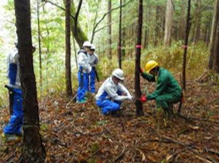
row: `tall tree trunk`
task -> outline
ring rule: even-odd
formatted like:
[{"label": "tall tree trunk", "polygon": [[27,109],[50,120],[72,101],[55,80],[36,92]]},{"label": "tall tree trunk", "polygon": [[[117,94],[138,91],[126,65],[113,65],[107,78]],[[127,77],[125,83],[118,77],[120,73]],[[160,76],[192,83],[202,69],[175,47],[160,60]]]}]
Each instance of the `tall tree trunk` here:
[{"label": "tall tree trunk", "polygon": [[39,8],[39,2],[40,4],[39,0],[37,0],[37,23],[38,29],[37,27],[38,32],[37,30],[38,34],[38,40],[39,54],[39,62],[40,76],[40,89],[42,92],[42,60],[41,53],[42,55],[41,42],[41,37],[40,22],[40,15],[39,10],[40,6]]},{"label": "tall tree trunk", "polygon": [[194,16],[193,32],[192,32],[193,34],[192,39],[193,37],[193,42],[195,42],[199,41],[200,37],[200,33],[201,29],[200,26],[201,28],[201,11],[200,13],[201,9],[201,0],[196,0],[195,6],[196,10]]},{"label": "tall tree trunk", "polygon": [[215,0],[214,16],[213,19],[211,35],[210,48],[209,64],[208,65],[209,69],[213,70],[218,73],[219,73],[219,0]]},{"label": "tall tree trunk", "polygon": [[182,40],[185,38],[185,31],[184,33],[185,29],[185,22],[186,22],[185,18],[186,4],[183,0],[181,3],[181,10],[180,15],[179,28],[178,33],[179,31],[178,35],[179,33],[179,39]]},{"label": "tall tree trunk", "polygon": [[[151,20],[150,22],[152,15],[151,14],[151,10],[146,10],[146,18],[145,19],[150,21],[145,22],[147,21],[142,22],[145,23],[146,23],[145,28],[143,28],[144,30],[144,35],[143,38],[144,36],[143,42],[144,48],[147,48],[148,47],[150,35],[149,36],[150,32],[150,28],[151,24],[150,25]],[[147,6],[145,7],[149,8],[152,6]]]},{"label": "tall tree trunk", "polygon": [[[122,26],[122,47],[123,45],[122,52],[122,58],[125,58],[126,53],[125,55],[126,52],[125,50],[126,44],[126,32],[127,28],[124,26]],[[124,0],[123,3],[124,5],[126,2],[126,0]],[[125,16],[122,20],[125,22]]]},{"label": "tall tree trunk", "polygon": [[211,18],[212,20],[213,15],[212,17],[212,14],[210,14],[207,16],[207,20],[211,20],[207,22],[205,24],[204,36],[204,40],[207,46],[209,45],[211,33],[212,22]]},{"label": "tall tree trunk", "polygon": [[185,37],[186,35],[185,40],[184,49],[183,62],[182,77],[182,81],[183,89],[185,92],[186,88],[186,63],[187,55],[188,43],[189,33],[191,25],[190,11],[191,5],[191,0],[188,0],[188,4],[187,15],[187,21],[186,26]]},{"label": "tall tree trunk", "polygon": [[[109,12],[108,17],[108,22],[107,20],[108,24],[108,47],[109,45],[108,51],[108,55],[111,60],[112,58],[112,50],[111,49],[112,41],[111,32],[112,34],[111,25],[111,12]],[[110,11],[112,7],[112,3],[111,0],[108,0],[108,11]]]},{"label": "tall tree trunk", "polygon": [[135,68],[135,93],[136,99],[137,99],[135,103],[136,107],[136,114],[137,116],[141,116],[144,115],[142,104],[143,103],[139,100],[141,96],[140,79],[139,73],[140,69],[141,50],[141,46],[142,28],[143,11],[143,0],[139,0],[139,8],[138,23],[137,38],[136,47],[136,51]]},{"label": "tall tree trunk", "polygon": [[21,85],[23,93],[23,106],[24,114],[23,129],[24,133],[23,138],[23,146],[22,155],[20,161],[22,163],[28,163],[32,162],[43,163],[45,158],[45,152],[44,148],[42,144],[41,136],[39,132],[40,128],[39,123],[39,113],[37,97],[36,84],[33,66],[33,57],[31,33],[30,8],[30,0],[14,0],[15,5],[16,23],[18,39],[18,46],[20,69],[20,73]]},{"label": "tall tree trunk", "polygon": [[119,23],[119,34],[118,45],[118,49],[117,47],[118,51],[118,60],[119,68],[123,67],[122,66],[122,54],[121,56],[122,53],[121,48],[122,50],[121,39],[121,35],[122,29],[121,31],[122,27],[122,9],[121,4],[122,6],[122,0],[120,0],[120,8]]},{"label": "tall tree trunk", "polygon": [[173,6],[172,2],[173,4],[172,0],[167,0],[166,14],[165,19],[165,30],[164,41],[164,45],[166,46],[170,46],[171,44],[171,33],[172,29],[173,17]]},{"label": "tall tree trunk", "polygon": [[154,46],[157,46],[158,43],[159,33],[160,17],[160,6],[157,5],[156,8],[156,15],[155,20],[156,18],[155,29],[155,33],[154,42]]},{"label": "tall tree trunk", "polygon": [[70,34],[71,32],[70,27],[70,14],[71,0],[66,0],[66,6],[65,4],[66,12],[65,10],[66,21],[65,19],[66,26],[65,30],[66,34],[66,48],[65,46],[66,50],[65,59],[66,77],[66,94],[69,98],[70,97],[72,96],[72,92],[71,75],[71,44],[70,37],[71,39]]},{"label": "tall tree trunk", "polygon": [[[74,15],[74,18],[71,17],[71,31],[73,36],[72,39],[75,39],[79,47],[82,47],[84,41],[88,40],[88,37],[87,36],[82,29],[78,21],[77,20],[78,15],[76,15],[77,12],[76,11],[74,1],[71,1],[71,15]],[[66,0],[62,0],[64,1],[64,4],[66,4]],[[79,6],[78,11],[80,7],[81,6]]]},{"label": "tall tree trunk", "polygon": [[100,4],[99,6],[100,3],[100,0],[98,0],[97,4],[96,5],[95,19],[93,21],[93,27],[91,39],[91,43],[93,43],[95,32],[95,26],[97,22],[98,12],[100,10],[99,8]]}]

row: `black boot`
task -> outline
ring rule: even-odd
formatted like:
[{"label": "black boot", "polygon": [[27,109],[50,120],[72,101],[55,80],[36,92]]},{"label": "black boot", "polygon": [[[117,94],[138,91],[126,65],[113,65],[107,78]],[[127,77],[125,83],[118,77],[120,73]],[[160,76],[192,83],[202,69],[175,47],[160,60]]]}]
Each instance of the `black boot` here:
[{"label": "black boot", "polygon": [[121,115],[120,110],[116,110],[118,111],[112,111],[110,112],[111,116],[116,117],[120,117]]}]

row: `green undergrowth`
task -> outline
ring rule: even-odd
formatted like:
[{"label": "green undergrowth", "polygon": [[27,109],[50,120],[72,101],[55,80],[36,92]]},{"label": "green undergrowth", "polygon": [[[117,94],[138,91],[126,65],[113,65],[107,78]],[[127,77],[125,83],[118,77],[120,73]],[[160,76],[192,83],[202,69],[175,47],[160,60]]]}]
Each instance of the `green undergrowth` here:
[{"label": "green undergrowth", "polygon": [[[163,46],[155,48],[150,48],[143,51],[142,56],[142,62],[141,60],[142,65],[146,65],[145,64],[148,60],[153,59],[159,62],[160,66],[161,66],[168,69],[175,74],[180,74],[182,73],[183,61],[184,49],[181,42],[177,42],[172,44],[172,46],[168,48]],[[186,61],[186,75],[188,79],[192,80],[198,77],[203,74],[203,72],[207,69],[209,53],[208,47],[203,43],[196,43],[198,44],[193,44],[188,46],[187,56]]]},{"label": "green undergrowth", "polygon": [[[152,59],[157,61],[163,67],[168,69],[179,79],[182,73],[183,57],[184,50],[181,42],[174,42],[169,48],[161,46],[157,47],[150,47],[142,49],[141,60],[141,67],[144,69],[146,62]],[[65,90],[65,65],[59,65],[52,65],[51,67],[47,68],[46,73],[43,73],[43,80],[42,85],[40,85],[39,74],[35,73],[37,83],[38,97],[42,98],[53,95],[62,95],[64,98]],[[193,80],[197,78],[203,74],[208,64],[208,59],[209,51],[207,46],[203,43],[193,44],[188,46],[187,61],[187,67],[186,72],[187,80]],[[97,71],[100,79],[102,81],[109,77],[114,69],[118,67],[117,55],[113,56],[111,61],[106,55],[99,56],[100,61],[97,67]],[[135,57],[128,57],[131,55],[127,54],[123,60],[122,65],[122,69],[124,70],[125,76],[132,74],[134,75],[135,65]],[[8,102],[7,91],[2,85],[2,89],[0,89],[0,107],[7,106]],[[75,65],[72,69],[72,86],[74,94],[77,92],[78,83],[77,78],[77,70]],[[0,80],[4,80],[4,84],[7,81],[5,76]]]}]

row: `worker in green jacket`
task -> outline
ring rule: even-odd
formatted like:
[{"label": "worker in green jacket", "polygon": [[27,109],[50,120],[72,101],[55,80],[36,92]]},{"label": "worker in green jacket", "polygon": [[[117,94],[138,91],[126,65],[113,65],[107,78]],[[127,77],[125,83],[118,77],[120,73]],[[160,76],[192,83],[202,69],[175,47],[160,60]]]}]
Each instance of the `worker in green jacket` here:
[{"label": "worker in green jacket", "polygon": [[182,91],[181,87],[177,81],[172,75],[169,71],[159,66],[157,62],[153,60],[150,61],[145,64],[145,73],[141,68],[141,76],[145,79],[151,82],[156,82],[156,89],[153,93],[149,94],[144,98],[143,102],[145,102],[148,100],[155,100],[156,102],[157,108],[162,108],[167,114],[168,112],[168,116],[170,119],[173,118],[173,111],[172,109],[173,103],[179,102],[181,99],[182,95]]}]

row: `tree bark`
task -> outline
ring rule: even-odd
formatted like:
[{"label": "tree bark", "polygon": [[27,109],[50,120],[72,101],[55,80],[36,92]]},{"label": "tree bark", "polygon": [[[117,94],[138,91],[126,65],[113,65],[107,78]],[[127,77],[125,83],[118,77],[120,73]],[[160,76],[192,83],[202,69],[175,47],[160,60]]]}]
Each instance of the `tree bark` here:
[{"label": "tree bark", "polygon": [[71,75],[71,44],[70,37],[71,39],[70,34],[71,33],[70,26],[70,14],[71,0],[66,0],[66,8],[65,6],[66,10],[65,12],[66,16],[66,21],[65,19],[66,26],[65,30],[66,34],[66,49],[65,60],[66,76],[66,94],[69,98],[70,97],[72,96],[72,92]]},{"label": "tree bark", "polygon": [[40,17],[39,8],[40,10],[39,2],[40,4],[39,0],[37,0],[37,25],[38,29],[37,27],[38,32],[37,30],[38,36],[38,41],[39,55],[39,62],[40,76],[40,89],[42,92],[42,59],[41,55],[42,57],[41,53],[42,55],[41,42],[41,37],[40,22]]},{"label": "tree bark", "polygon": [[100,11],[99,6],[100,6],[99,3],[100,5],[100,0],[98,0],[97,4],[95,5],[97,6],[95,15],[95,19],[93,21],[93,27],[91,39],[91,43],[93,43],[95,32],[95,26],[97,21],[98,13],[99,9]]},{"label": "tree bark", "polygon": [[[88,40],[88,37],[87,36],[82,29],[78,21],[77,20],[78,15],[77,14],[75,7],[74,1],[72,1],[71,6],[71,15],[75,15],[75,16],[74,20],[71,16],[71,31],[73,36],[72,38],[76,40],[76,41],[80,48],[81,47],[82,47],[84,41]],[[79,8],[78,7],[77,11],[81,10],[79,9],[80,7],[80,5]],[[64,0],[64,3],[66,3],[66,0]]]},{"label": "tree bark", "polygon": [[201,24],[201,0],[196,0],[195,6],[196,10],[194,16],[193,15],[194,20],[193,27],[193,32],[192,32],[193,34],[192,39],[193,37],[193,42],[197,43],[195,42],[199,41],[200,37],[200,32],[201,28],[200,30]]},{"label": "tree bark", "polygon": [[122,49],[121,41],[122,37],[121,39],[122,25],[122,6],[121,8],[122,4],[122,0],[120,0],[120,7],[119,22],[119,34],[118,45],[118,49],[117,47],[118,51],[118,63],[120,70],[122,66],[122,53],[121,49]]},{"label": "tree bark", "polygon": [[186,4],[183,0],[181,3],[180,21],[179,24],[179,39],[182,40],[185,38],[185,31],[184,33],[185,29],[185,21],[186,23],[185,16]]},{"label": "tree bark", "polygon": [[143,11],[143,0],[139,0],[139,8],[138,23],[137,38],[136,47],[136,51],[135,68],[135,89],[136,103],[135,101],[136,109],[136,115],[139,116],[143,116],[144,114],[143,109],[142,102],[139,100],[141,96],[140,79],[139,73],[140,69],[141,50],[141,46],[142,28]]},{"label": "tree bark", "polygon": [[191,0],[188,0],[188,4],[187,15],[187,21],[186,26],[185,37],[186,35],[185,39],[184,48],[183,63],[182,76],[182,84],[183,90],[186,90],[186,63],[187,55],[188,43],[189,33],[191,25],[190,11],[191,5]]},{"label": "tree bark", "polygon": [[[123,44],[122,53],[122,58],[125,58],[126,54],[126,49],[125,51],[126,43],[126,32],[127,28],[124,26],[122,26],[122,46]],[[123,4],[126,4],[126,0],[123,0]],[[125,18],[124,16],[122,20],[125,22]]]},{"label": "tree bark", "polygon": [[15,8],[16,19],[16,23],[18,39],[18,46],[20,69],[20,73],[21,85],[23,93],[23,108],[24,112],[23,131],[24,131],[23,138],[23,145],[22,154],[20,160],[21,163],[28,163],[32,162],[43,163],[45,159],[45,152],[44,148],[42,144],[41,136],[39,132],[40,127],[39,126],[39,111],[37,97],[36,84],[33,66],[33,57],[31,33],[30,8],[30,0],[14,0]]},{"label": "tree bark", "polygon": [[156,18],[155,29],[155,33],[154,42],[154,46],[157,46],[158,44],[159,32],[160,18],[160,6],[156,6],[156,15],[155,20]]},{"label": "tree bark", "polygon": [[215,0],[214,16],[213,19],[211,35],[210,48],[209,64],[208,65],[209,69],[213,70],[218,73],[219,73],[219,19],[218,21],[219,17],[219,0]]},{"label": "tree bark", "polygon": [[[111,61],[112,58],[112,52],[111,48],[112,40],[111,34],[112,32],[111,27],[112,29],[111,24],[111,11],[108,15],[108,22],[107,20],[108,24],[108,47],[109,45],[108,52],[108,56]],[[112,4],[111,0],[109,0],[108,3],[108,11],[110,11],[112,6],[111,2]]]},{"label": "tree bark", "polygon": [[164,45],[166,46],[170,46],[171,44],[171,33],[172,29],[173,17],[173,6],[172,2],[173,4],[172,0],[167,0],[166,14],[165,19],[165,30],[164,41]]}]

